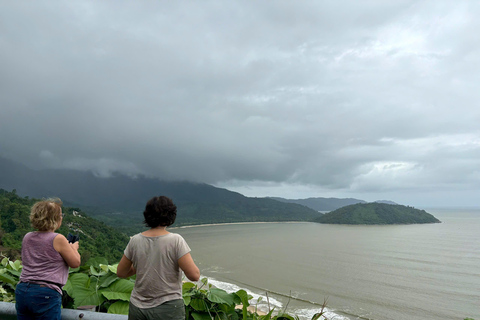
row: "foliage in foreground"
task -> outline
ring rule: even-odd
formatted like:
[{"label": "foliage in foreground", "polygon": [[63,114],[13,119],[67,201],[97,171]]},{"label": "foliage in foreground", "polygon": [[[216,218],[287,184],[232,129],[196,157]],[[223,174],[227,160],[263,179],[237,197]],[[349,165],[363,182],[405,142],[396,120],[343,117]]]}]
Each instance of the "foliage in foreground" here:
[{"label": "foliage in foreground", "polygon": [[[64,294],[62,304],[64,308],[76,309],[81,306],[95,306],[96,311],[118,314],[128,314],[129,299],[134,286],[135,276],[125,279],[117,278],[116,273],[118,264],[109,265],[105,258],[95,258],[88,261],[85,265],[75,269],[70,269],[69,278],[64,288]],[[184,282],[182,290],[183,298],[186,308],[186,320],[299,320],[298,316],[282,312],[275,313],[273,308],[266,315],[260,315],[255,308],[249,308],[252,297],[243,289],[229,294],[224,290],[212,287],[204,277],[199,285],[189,282]],[[0,301],[14,302],[15,298],[14,291],[20,276],[22,265],[20,260],[12,261],[4,256],[0,263]],[[325,304],[319,312],[313,316],[312,320],[321,319],[325,311]]]}]

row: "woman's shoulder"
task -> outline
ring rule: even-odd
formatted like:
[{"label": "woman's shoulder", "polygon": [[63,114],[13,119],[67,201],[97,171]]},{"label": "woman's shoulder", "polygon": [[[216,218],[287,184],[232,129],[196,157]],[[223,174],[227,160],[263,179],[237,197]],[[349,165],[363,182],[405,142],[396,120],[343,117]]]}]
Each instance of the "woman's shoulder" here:
[{"label": "woman's shoulder", "polygon": [[32,231],[25,234],[24,238],[33,238],[38,239],[36,238],[45,239],[52,239],[56,237],[60,233],[52,232],[36,231]]},{"label": "woman's shoulder", "polygon": [[179,245],[186,243],[186,241],[180,234],[174,233],[170,233],[171,241]]},{"label": "woman's shoulder", "polygon": [[183,239],[183,238],[180,234],[176,233],[170,232],[168,235],[173,238],[179,239]]},{"label": "woman's shoulder", "polygon": [[140,239],[144,237],[141,233],[138,233],[130,237],[130,241],[134,240],[134,241],[138,239]]}]

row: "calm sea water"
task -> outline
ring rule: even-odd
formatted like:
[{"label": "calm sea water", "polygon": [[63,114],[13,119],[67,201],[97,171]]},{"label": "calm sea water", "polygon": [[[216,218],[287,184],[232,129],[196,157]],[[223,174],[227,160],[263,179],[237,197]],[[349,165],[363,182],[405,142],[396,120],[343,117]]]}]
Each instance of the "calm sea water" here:
[{"label": "calm sea water", "polygon": [[421,320],[447,320],[469,317],[480,320],[480,209],[432,209],[426,210],[441,220],[442,224],[385,226],[362,226],[328,225],[312,223],[277,223],[220,225],[177,228],[170,230],[182,235],[190,245],[194,258],[201,270],[203,276],[208,277],[211,283],[228,291],[235,291],[242,288],[250,292],[255,298],[262,297],[258,307],[265,310],[267,297],[270,307],[300,315],[302,319],[310,319],[327,298],[328,319]]}]

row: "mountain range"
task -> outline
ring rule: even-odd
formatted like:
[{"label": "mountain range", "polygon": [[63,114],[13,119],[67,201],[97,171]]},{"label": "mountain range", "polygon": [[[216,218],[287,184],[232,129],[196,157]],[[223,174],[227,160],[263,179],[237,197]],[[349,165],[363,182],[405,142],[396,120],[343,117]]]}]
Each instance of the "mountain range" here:
[{"label": "mountain range", "polygon": [[[353,198],[326,198],[318,197],[302,199],[288,199],[277,197],[268,197],[271,199],[286,203],[294,203],[306,206],[320,212],[327,212],[332,211],[345,206],[356,204],[369,203],[365,201]],[[386,200],[379,200],[375,203],[379,203],[390,204],[395,205],[396,203],[392,201]]]},{"label": "mountain range", "polygon": [[142,229],[143,211],[146,202],[153,196],[162,195],[170,197],[178,207],[176,226],[195,224],[258,221],[311,221],[323,214],[318,211],[330,211],[346,205],[357,203],[364,203],[366,201],[355,199],[316,198],[293,200],[278,198],[266,198],[246,197],[239,193],[207,184],[184,181],[166,181],[142,176],[134,178],[119,174],[106,178],[96,176],[90,172],[60,169],[33,170],[22,164],[0,157],[0,188],[7,190],[15,190],[19,195],[40,198],[55,196],[61,198],[65,205],[72,207],[78,207],[92,216],[110,225],[129,231]]}]

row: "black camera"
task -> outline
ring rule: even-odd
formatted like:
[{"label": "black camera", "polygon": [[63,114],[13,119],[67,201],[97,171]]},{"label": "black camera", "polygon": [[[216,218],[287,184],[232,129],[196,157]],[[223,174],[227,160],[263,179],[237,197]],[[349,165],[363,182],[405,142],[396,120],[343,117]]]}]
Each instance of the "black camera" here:
[{"label": "black camera", "polygon": [[78,233],[77,235],[72,235],[70,232],[67,237],[68,242],[70,243],[74,243],[78,241],[79,241],[79,237]]}]

